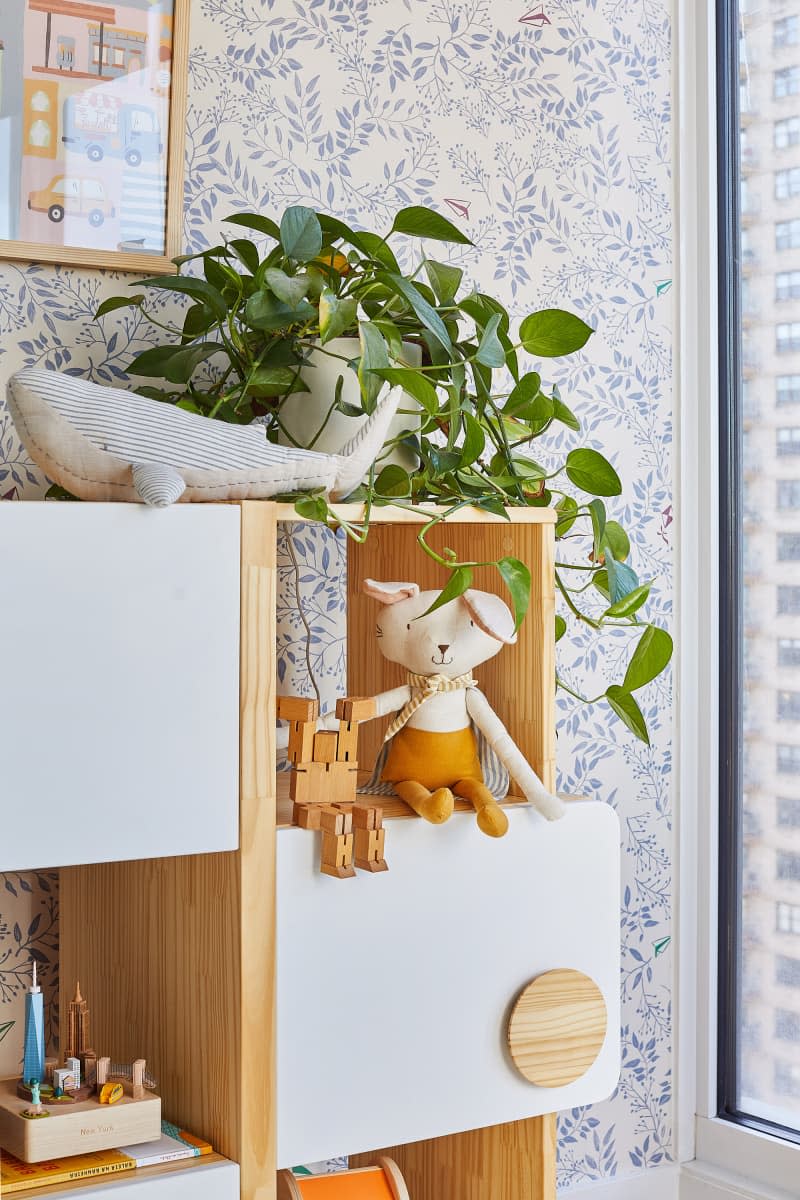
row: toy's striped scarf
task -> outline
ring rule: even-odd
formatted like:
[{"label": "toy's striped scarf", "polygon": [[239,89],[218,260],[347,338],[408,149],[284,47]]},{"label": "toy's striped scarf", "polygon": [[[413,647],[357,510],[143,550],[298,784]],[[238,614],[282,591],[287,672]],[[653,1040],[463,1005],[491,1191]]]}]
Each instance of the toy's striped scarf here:
[{"label": "toy's striped scarf", "polygon": [[385,734],[384,742],[390,740],[398,731],[404,727],[412,715],[428,700],[438,694],[477,687],[477,682],[470,672],[451,678],[442,674],[422,675],[408,672],[408,682],[412,690],[412,696],[390,723]]}]

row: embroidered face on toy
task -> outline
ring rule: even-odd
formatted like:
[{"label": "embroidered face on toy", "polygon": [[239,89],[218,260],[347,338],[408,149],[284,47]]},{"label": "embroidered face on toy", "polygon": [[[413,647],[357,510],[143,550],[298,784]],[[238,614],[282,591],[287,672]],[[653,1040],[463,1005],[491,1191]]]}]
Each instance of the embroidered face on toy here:
[{"label": "embroidered face on toy", "polygon": [[439,594],[436,590],[420,592],[417,583],[375,581],[367,578],[362,586],[364,592],[384,606],[377,620],[378,645],[384,657],[405,667],[413,673],[423,675],[442,674],[454,679],[496,655],[504,644],[513,644],[517,639],[511,612],[505,603],[494,594],[468,589],[462,596],[423,616]]}]

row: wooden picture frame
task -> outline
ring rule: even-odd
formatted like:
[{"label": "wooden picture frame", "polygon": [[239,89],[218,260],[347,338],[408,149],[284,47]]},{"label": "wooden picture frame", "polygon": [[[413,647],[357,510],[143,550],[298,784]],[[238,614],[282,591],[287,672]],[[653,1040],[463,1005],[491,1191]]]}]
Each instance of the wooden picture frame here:
[{"label": "wooden picture frame", "polygon": [[[10,15],[24,31],[4,47],[4,16],[0,14],[0,118],[3,113],[3,89],[13,78],[22,101],[15,146],[9,123],[5,146],[0,119],[0,176],[20,179],[18,196],[13,197],[13,182],[7,200],[6,228],[21,221],[25,237],[4,238],[0,195],[0,259],[98,268],[144,275],[173,273],[172,258],[181,253],[183,220],[184,131],[187,99],[190,0],[172,0],[172,14],[138,0],[13,0],[17,8]],[[28,63],[23,16],[43,19],[42,63]],[[67,225],[67,215],[71,232],[77,229],[86,244],[64,244],[30,237],[34,224],[49,232]],[[147,16],[147,29],[116,28],[118,16],[128,18],[135,9]],[[168,84],[154,68],[155,36],[159,36],[158,62],[169,61]],[[157,198],[146,194],[155,177],[147,160],[151,154],[161,177]],[[128,229],[140,234],[147,228],[147,205],[158,215],[144,236],[123,236]],[[132,90],[156,95],[155,106],[149,109]],[[112,201],[128,188],[127,212]],[[86,112],[97,122],[95,137],[86,132]],[[149,149],[143,155],[132,142],[135,137],[144,138]],[[137,195],[145,195],[139,211],[141,229],[136,228]],[[72,170],[58,174],[68,153]],[[82,21],[86,25],[85,38],[74,36]],[[17,57],[16,64],[4,61],[12,47]],[[86,162],[86,174],[76,175],[77,164]],[[118,235],[115,249],[101,244]],[[168,43],[163,32],[171,20],[171,39]],[[104,86],[91,85],[96,70]],[[76,147],[61,151],[62,142],[73,141]],[[167,116],[166,132],[158,115],[159,110]],[[41,188],[30,189],[30,179],[40,182]],[[153,20],[162,20],[157,32]]]}]

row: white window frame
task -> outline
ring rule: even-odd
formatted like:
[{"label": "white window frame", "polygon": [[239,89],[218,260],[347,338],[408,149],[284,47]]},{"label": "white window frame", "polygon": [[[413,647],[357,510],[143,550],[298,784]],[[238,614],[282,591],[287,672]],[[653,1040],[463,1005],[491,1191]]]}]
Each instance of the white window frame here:
[{"label": "white window frame", "polygon": [[[719,595],[718,554],[718,418],[715,404],[697,404],[697,397],[718,395],[717,230],[716,28],[714,0],[678,0],[676,51],[676,198],[677,305],[678,431],[676,487],[680,554],[678,561],[677,766],[678,812],[675,921],[679,951],[677,978],[675,1153],[679,1168],[671,1195],[684,1200],[765,1200],[777,1191],[797,1197],[800,1177],[800,1146],[717,1118],[716,1104],[718,797],[718,650],[715,618]],[[653,1195],[657,1171],[638,1183]]]}]

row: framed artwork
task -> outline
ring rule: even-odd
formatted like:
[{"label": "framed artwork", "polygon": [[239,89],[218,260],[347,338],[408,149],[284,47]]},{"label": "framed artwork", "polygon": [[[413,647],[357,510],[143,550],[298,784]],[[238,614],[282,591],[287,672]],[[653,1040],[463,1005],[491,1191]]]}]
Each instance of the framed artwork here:
[{"label": "framed artwork", "polygon": [[151,273],[174,270],[169,259],[180,252],[182,217],[182,175],[187,76],[189,0],[2,0],[0,7],[0,258],[92,266]]}]

